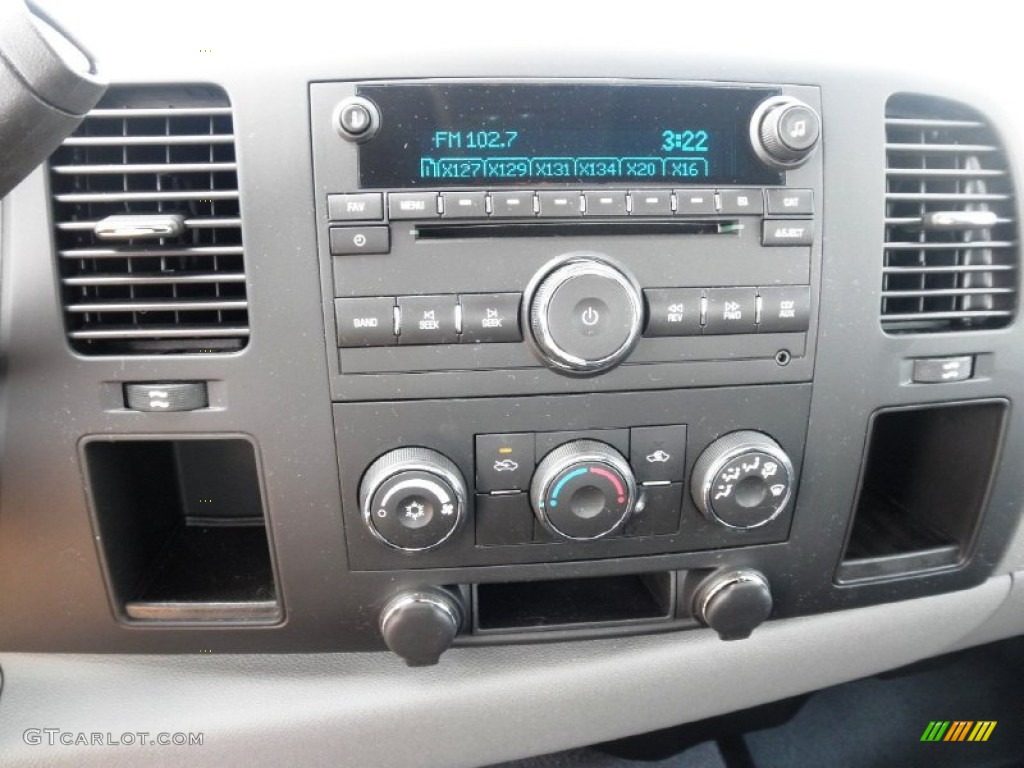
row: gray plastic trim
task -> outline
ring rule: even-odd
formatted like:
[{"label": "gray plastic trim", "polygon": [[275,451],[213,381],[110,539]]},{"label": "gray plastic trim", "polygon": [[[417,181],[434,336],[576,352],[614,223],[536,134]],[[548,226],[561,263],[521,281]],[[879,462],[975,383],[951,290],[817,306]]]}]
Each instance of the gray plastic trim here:
[{"label": "gray plastic trim", "polygon": [[[972,590],[918,600],[785,621],[769,622],[744,641],[721,642],[711,630],[584,642],[450,650],[436,667],[411,669],[395,656],[380,654],[232,656],[103,656],[12,654],[0,656],[6,684],[0,703],[0,741],[7,763],[61,766],[127,766],[156,761],[169,766],[220,766],[258,757],[259,763],[392,768],[454,768],[480,765],[621,737],[728,712],[868,675],[944,652],[994,614],[1010,594],[1010,576],[1002,576]],[[24,729],[49,727],[68,732],[201,732],[203,747],[30,746],[23,740]],[[793,658],[800,658],[800,674],[794,674]]]}]

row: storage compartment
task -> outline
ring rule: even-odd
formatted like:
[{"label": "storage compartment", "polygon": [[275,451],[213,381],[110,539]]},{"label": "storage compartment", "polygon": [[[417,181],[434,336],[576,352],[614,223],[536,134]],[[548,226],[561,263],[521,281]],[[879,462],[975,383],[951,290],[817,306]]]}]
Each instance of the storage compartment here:
[{"label": "storage compartment", "polygon": [[480,584],[474,587],[476,626],[477,632],[516,631],[645,622],[670,619],[675,576],[671,573],[653,573],[591,578]]},{"label": "storage compartment", "polygon": [[971,546],[982,517],[997,463],[1008,405],[1003,399],[982,402],[947,404],[879,411],[873,418],[864,468],[845,553],[837,573],[837,582],[842,583],[883,578],[960,565],[970,556]]},{"label": "storage compartment", "polygon": [[281,615],[273,570],[254,444],[241,438],[164,439],[92,439],[82,448],[100,548],[115,605],[123,617],[132,620],[186,621],[278,621]]}]

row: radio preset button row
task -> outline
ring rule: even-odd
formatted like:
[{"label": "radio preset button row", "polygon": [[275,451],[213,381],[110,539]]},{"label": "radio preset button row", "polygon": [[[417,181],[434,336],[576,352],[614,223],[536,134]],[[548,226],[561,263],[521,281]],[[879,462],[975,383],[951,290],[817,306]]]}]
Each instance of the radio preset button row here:
[{"label": "radio preset button row", "polygon": [[[686,189],[662,189],[557,191],[543,190],[437,192],[437,191],[388,193],[388,215],[391,220],[487,218],[551,218],[653,216],[763,215],[767,209],[768,215],[811,216],[814,212],[812,189],[767,188],[764,195],[759,188]],[[379,197],[381,193],[364,193],[351,195],[329,195],[330,217],[339,220],[357,220],[355,215],[345,215],[348,204],[359,205],[359,198]],[[805,242],[796,242],[783,235],[777,238],[765,234],[764,245],[807,245],[814,229],[808,227]],[[810,227],[806,219],[795,222],[771,222],[777,224]],[[370,208],[365,217],[368,221],[374,209]]]},{"label": "radio preset button row", "polygon": [[804,332],[809,329],[810,309],[810,286],[771,286],[765,287],[645,289],[644,295],[649,315],[644,337],[667,337],[755,333]]},{"label": "radio preset button row", "polygon": [[519,322],[519,307],[522,297],[519,293],[484,294],[338,298],[334,302],[339,347],[378,347],[399,344],[406,345],[519,342],[522,338]]}]

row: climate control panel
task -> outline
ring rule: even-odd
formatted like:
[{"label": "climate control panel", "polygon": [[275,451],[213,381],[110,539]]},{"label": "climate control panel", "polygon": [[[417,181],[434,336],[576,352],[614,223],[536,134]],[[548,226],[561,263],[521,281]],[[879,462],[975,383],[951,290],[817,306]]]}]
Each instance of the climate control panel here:
[{"label": "climate control panel", "polygon": [[718,550],[786,540],[797,492],[810,387],[754,387],[710,390],[665,390],[638,398],[628,393],[539,397],[336,404],[336,418],[344,484],[355,493],[357,514],[346,513],[345,525],[351,560],[357,569],[377,570],[531,563]]}]

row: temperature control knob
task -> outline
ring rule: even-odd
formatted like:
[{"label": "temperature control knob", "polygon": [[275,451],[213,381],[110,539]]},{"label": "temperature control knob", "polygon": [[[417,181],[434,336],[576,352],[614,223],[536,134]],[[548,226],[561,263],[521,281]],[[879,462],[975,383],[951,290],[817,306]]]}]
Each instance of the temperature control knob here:
[{"label": "temperature control knob", "polygon": [[538,353],[546,364],[565,373],[592,374],[612,368],[629,354],[639,339],[643,323],[643,300],[637,284],[619,268],[606,261],[598,254],[580,253],[571,255],[540,272],[527,292],[528,298],[524,305],[527,325]]},{"label": "temperature control knob", "polygon": [[792,97],[780,96],[768,99],[758,106],[751,119],[750,136],[753,148],[763,162],[772,167],[784,170],[798,167],[807,161],[820,140],[820,119],[812,107]]},{"label": "temperature control knob", "polygon": [[765,525],[779,515],[786,507],[791,497],[794,473],[790,459],[778,443],[763,433],[752,431],[738,431],[723,436],[706,448],[695,464],[691,485],[691,493],[698,508],[709,518],[717,521],[730,528],[747,529]]},{"label": "temperature control knob", "polygon": [[637,498],[637,487],[634,476],[626,459],[612,447],[594,440],[578,440],[563,445],[549,453],[538,465],[531,484],[531,500],[535,513],[542,523],[559,536],[576,540],[589,540],[603,537],[617,529],[634,509]]},{"label": "temperature control knob", "polygon": [[378,458],[367,470],[360,486],[360,506],[365,524],[374,536],[391,547],[411,552],[431,549],[448,540],[460,526],[465,515],[466,499],[466,486],[460,471],[451,460],[434,450],[415,447],[394,450]]}]

